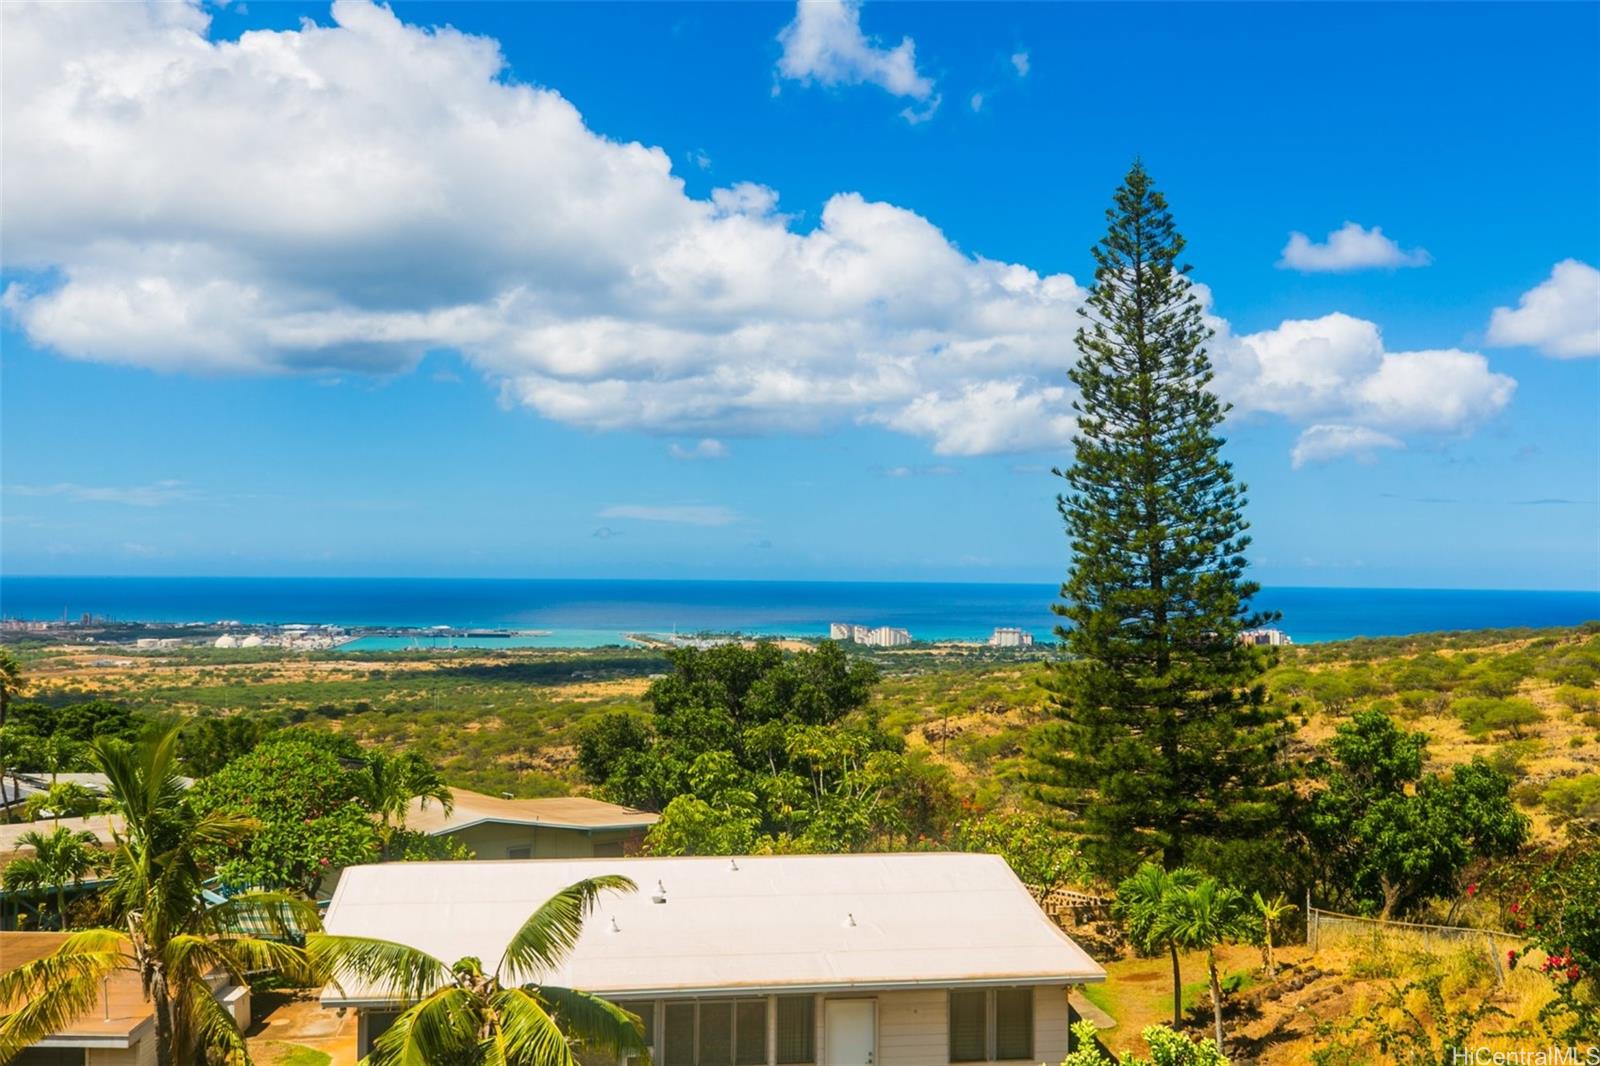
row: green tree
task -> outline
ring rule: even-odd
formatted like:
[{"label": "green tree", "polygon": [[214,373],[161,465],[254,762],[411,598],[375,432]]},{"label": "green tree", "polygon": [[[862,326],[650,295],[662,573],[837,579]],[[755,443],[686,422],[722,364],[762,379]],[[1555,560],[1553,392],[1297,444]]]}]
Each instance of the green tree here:
[{"label": "green tree", "polygon": [[578,940],[584,921],[602,892],[634,889],[632,881],[613,875],[581,881],[562,890],[535,910],[512,938],[495,968],[486,971],[480,959],[468,957],[449,964],[413,947],[381,939],[314,933],[308,939],[308,953],[335,980],[355,981],[390,992],[406,1005],[389,1030],[379,1037],[365,1062],[373,1066],[425,1063],[441,1066],[579,1066],[574,1046],[615,1058],[645,1051],[643,1024],[637,1016],[591,993],[539,983],[541,977],[556,969]]},{"label": "green tree", "polygon": [[189,720],[180,731],[179,756],[189,775],[199,778],[210,776],[234,759],[246,754],[273,732],[275,724],[267,717],[255,714],[197,716]]},{"label": "green tree", "polygon": [[835,642],[823,642],[816,651],[789,655],[768,642],[673,651],[673,670],[648,689],[649,721],[624,711],[592,719],[581,727],[578,763],[587,779],[613,800],[664,811],[646,842],[654,853],[671,854],[765,850],[826,852],[857,850],[897,838],[909,840],[935,822],[942,824],[949,794],[948,776],[920,760],[906,758],[904,741],[852,716],[865,705],[877,676],[871,664],[850,659]]},{"label": "green tree", "polygon": [[366,754],[363,767],[355,778],[355,797],[367,810],[377,814],[380,820],[379,835],[382,857],[388,858],[395,828],[405,829],[410,803],[419,799],[424,810],[430,801],[436,801],[447,815],[453,810],[454,797],[435,767],[421,755],[409,751],[393,756],[375,751]]},{"label": "green tree", "polygon": [[[21,665],[9,650],[0,648],[0,736],[6,733],[9,709],[12,699],[26,688],[26,680]],[[7,783],[8,769],[7,765],[8,745],[0,742],[0,821],[10,822],[11,818],[11,801],[17,794],[15,782]]]},{"label": "green tree", "polygon": [[72,830],[58,825],[49,833],[31,829],[18,838],[17,850],[30,849],[33,854],[14,858],[0,874],[6,890],[27,893],[54,894],[56,919],[60,929],[67,929],[66,892],[68,887],[77,888],[105,857],[94,834],[85,830]]},{"label": "green tree", "polygon": [[271,969],[298,980],[314,980],[303,951],[281,940],[240,934],[247,922],[286,938],[290,921],[297,929],[315,928],[316,910],[304,902],[273,894],[247,894],[211,908],[200,895],[210,871],[201,856],[210,849],[243,841],[253,828],[249,820],[222,811],[199,815],[186,801],[182,782],[176,772],[177,730],[168,730],[137,746],[104,737],[91,750],[97,768],[108,776],[110,796],[125,826],[114,838],[108,896],[120,926],[72,933],[56,951],[0,975],[0,1061],[5,1061],[96,1007],[106,978],[118,971],[136,974],[153,1009],[157,1065],[172,1066],[194,1062],[204,1051],[235,1065],[252,1061],[242,1033],[214,994],[209,979],[218,971],[244,986],[247,974]]},{"label": "green tree", "polygon": [[1113,915],[1121,921],[1132,945],[1141,955],[1154,956],[1164,951],[1169,954],[1172,973],[1173,1028],[1182,1025],[1182,986],[1178,944],[1166,922],[1166,907],[1174,892],[1199,884],[1202,876],[1196,871],[1182,867],[1168,872],[1157,864],[1146,862],[1119,884],[1113,906]]},{"label": "green tree", "polygon": [[1031,775],[1040,797],[1066,811],[1085,834],[1087,855],[1106,877],[1124,876],[1149,855],[1171,868],[1184,864],[1195,838],[1249,837],[1272,827],[1284,730],[1260,683],[1265,656],[1237,642],[1238,633],[1264,620],[1248,608],[1257,584],[1246,580],[1245,491],[1222,456],[1219,431],[1227,410],[1210,389],[1213,373],[1204,345],[1209,336],[1167,204],[1137,162],[1113,197],[1108,234],[1092,249],[1097,268],[1076,339],[1080,359],[1069,375],[1080,393],[1073,463],[1061,476],[1069,487],[1058,501],[1074,557],[1056,612],[1069,623],[1058,630],[1070,654],[1053,683],[1055,722],[1037,737]]},{"label": "green tree", "polygon": [[1089,878],[1080,849],[1073,838],[1036,813],[1007,807],[958,823],[948,843],[955,850],[996,854],[1002,856],[1023,883],[1048,890],[1059,885],[1083,885]]},{"label": "green tree", "polygon": [[1453,700],[1452,709],[1468,732],[1476,737],[1494,733],[1505,733],[1519,740],[1524,734],[1524,730],[1543,721],[1544,713],[1528,700],[1508,698],[1467,697]]},{"label": "green tree", "polygon": [[1158,922],[1159,933],[1181,949],[1205,951],[1213,1010],[1215,1042],[1218,1048],[1225,1048],[1222,1019],[1222,991],[1216,949],[1224,943],[1245,941],[1254,938],[1255,928],[1249,902],[1241,893],[1211,877],[1206,877],[1191,885],[1174,886],[1162,900]]},{"label": "green tree", "polygon": [[1512,856],[1527,838],[1528,823],[1509,798],[1510,779],[1479,758],[1443,774],[1422,774],[1427,735],[1407,732],[1380,711],[1364,711],[1339,727],[1329,745],[1332,759],[1319,761],[1313,772],[1325,785],[1309,801],[1306,860],[1321,873],[1318,880],[1323,893],[1358,909],[1389,917],[1428,897],[1457,895],[1459,876],[1472,859]]},{"label": "green tree", "polygon": [[292,890],[312,894],[325,876],[345,866],[374,861],[379,855],[379,833],[370,815],[356,798],[362,774],[346,768],[336,754],[291,732],[261,744],[193,787],[189,799],[199,814],[228,813],[251,820],[255,829],[245,841],[209,851],[206,856],[227,885]]},{"label": "green tree", "polygon": [[1551,781],[1541,792],[1540,797],[1556,825],[1569,827],[1569,831],[1575,835],[1596,832],[1600,827],[1600,773],[1592,773],[1570,778],[1561,778]]}]

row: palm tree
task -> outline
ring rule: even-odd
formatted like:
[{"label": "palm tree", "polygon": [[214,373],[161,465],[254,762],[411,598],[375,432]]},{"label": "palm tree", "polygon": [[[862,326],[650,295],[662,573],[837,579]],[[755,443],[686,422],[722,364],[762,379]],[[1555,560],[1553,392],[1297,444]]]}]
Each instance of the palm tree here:
[{"label": "palm tree", "polygon": [[75,888],[81,885],[85,876],[98,867],[103,854],[99,848],[99,840],[93,833],[83,830],[76,831],[57,825],[50,834],[32,830],[18,838],[17,849],[31,848],[34,854],[14,859],[4,870],[2,879],[6,889],[21,892],[55,893],[57,920],[61,929],[66,930],[66,891],[68,886]]},{"label": "palm tree", "polygon": [[1274,934],[1279,923],[1297,909],[1282,893],[1269,900],[1264,898],[1259,891],[1254,891],[1250,899],[1262,945],[1265,970],[1269,977],[1275,976],[1276,970],[1274,954]]},{"label": "palm tree", "polygon": [[447,815],[453,810],[453,795],[434,766],[419,754],[409,751],[396,757],[379,752],[372,752],[367,757],[362,771],[356,778],[357,799],[366,807],[379,815],[382,857],[387,859],[393,834],[392,819],[403,831],[412,799],[419,799],[424,810],[430,800],[436,800]]},{"label": "palm tree", "polygon": [[[229,814],[196,815],[184,798],[182,783],[175,770],[177,731],[172,729],[137,746],[103,737],[90,748],[97,767],[108,776],[110,796],[125,825],[114,837],[108,898],[123,927],[74,932],[55,952],[0,975],[0,1063],[94,1008],[105,980],[118,971],[136,974],[153,1009],[157,1066],[194,1062],[203,1049],[233,1066],[248,1066],[251,1057],[231,1014],[216,999],[207,978],[222,972],[235,984],[245,984],[245,973],[271,969],[302,980],[315,980],[304,951],[285,942],[295,930],[315,928],[316,912],[309,903],[280,894],[251,893],[208,908],[200,893],[206,873],[200,857],[207,849],[235,845],[255,828],[252,822]],[[247,925],[270,929],[273,938],[252,936],[239,931]]]},{"label": "palm tree", "polygon": [[1253,931],[1253,922],[1248,902],[1241,892],[1206,876],[1193,885],[1174,887],[1164,899],[1158,924],[1159,932],[1173,944],[1184,949],[1205,951],[1214,1017],[1214,1038],[1219,1049],[1224,1049],[1220,976],[1216,958],[1216,948],[1222,943],[1249,939]]},{"label": "palm tree", "polygon": [[[0,648],[0,734],[4,734],[7,723],[7,714],[11,698],[21,693],[26,686],[26,681],[20,664],[9,651]],[[9,800],[15,794],[6,787],[5,745],[0,741],[0,821],[10,822]]]},{"label": "palm tree", "polygon": [[31,795],[24,805],[24,816],[31,821],[37,821],[42,814],[47,814],[56,821],[63,817],[81,816],[98,810],[101,804],[101,797],[88,788],[75,782],[53,783],[48,790]]},{"label": "palm tree", "polygon": [[1122,922],[1135,949],[1142,955],[1155,955],[1167,950],[1171,959],[1173,1028],[1181,1027],[1182,1020],[1182,992],[1178,945],[1166,932],[1163,923],[1165,902],[1174,889],[1191,887],[1201,880],[1200,873],[1183,866],[1170,872],[1155,864],[1146,862],[1135,873],[1118,885],[1112,913]]},{"label": "palm tree", "polygon": [[388,1031],[378,1038],[366,1062],[372,1066],[424,1063],[452,1066],[576,1066],[573,1043],[613,1056],[644,1052],[643,1024],[637,1016],[591,993],[537,983],[540,975],[553,969],[576,945],[585,918],[603,891],[634,889],[633,881],[618,875],[585,879],[560,891],[534,911],[510,941],[495,969],[486,972],[480,959],[468,957],[449,965],[421,950],[387,940],[317,933],[308,937],[308,953],[318,969],[341,979],[388,991],[407,1006]]}]

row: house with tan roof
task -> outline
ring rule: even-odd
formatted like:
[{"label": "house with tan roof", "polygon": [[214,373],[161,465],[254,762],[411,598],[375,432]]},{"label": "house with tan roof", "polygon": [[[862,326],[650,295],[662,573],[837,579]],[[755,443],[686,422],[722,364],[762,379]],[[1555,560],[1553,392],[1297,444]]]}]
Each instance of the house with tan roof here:
[{"label": "house with tan roof", "polygon": [[[116,970],[103,985],[100,1001],[95,1007],[45,1039],[22,1051],[8,1066],[153,1066],[156,1060],[154,1011],[133,969]],[[54,952],[66,939],[67,934],[55,932],[0,932],[0,972],[12,969]],[[243,1029],[250,1021],[250,996],[248,988],[230,985],[220,978],[212,991]]]},{"label": "house with tan roof", "polygon": [[[564,964],[541,980],[606,996],[642,1017],[655,1066],[1028,1066],[1061,1060],[1070,1048],[1068,989],[1105,980],[1104,970],[1046,916],[1003,860],[990,854],[901,854],[579,859],[508,862],[395,863],[345,869],[324,921],[329,932],[400,941],[449,963],[473,955],[492,968],[521,923],[556,891],[583,878],[620,873],[636,882],[636,892],[605,895]],[[359,1011],[358,1054],[365,1054],[403,1006],[391,990],[345,979],[322,990],[323,1006]]]},{"label": "house with tan roof", "polygon": [[504,798],[452,787],[453,808],[448,815],[437,801],[413,800],[406,818],[407,828],[430,835],[451,837],[468,847],[478,859],[516,859],[618,857],[637,851],[647,830],[660,819],[657,814],[584,797],[556,797],[525,799]]}]

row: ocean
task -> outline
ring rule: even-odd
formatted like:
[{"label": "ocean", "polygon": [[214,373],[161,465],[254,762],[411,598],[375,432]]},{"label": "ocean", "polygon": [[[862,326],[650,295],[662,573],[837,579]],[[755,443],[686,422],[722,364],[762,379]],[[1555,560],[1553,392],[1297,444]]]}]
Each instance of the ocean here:
[{"label": "ocean", "polygon": [[[489,646],[591,647],[619,643],[625,633],[738,632],[763,635],[821,636],[832,621],[904,627],[918,640],[983,639],[997,626],[1022,626],[1042,641],[1052,639],[1055,586],[1034,584],[496,579],[80,577],[0,576],[0,613],[2,617],[47,620],[91,614],[122,621],[166,622],[235,620],[247,623],[305,623],[349,626],[482,628],[541,631],[536,635],[454,641]],[[1283,612],[1279,626],[1298,643],[1456,629],[1569,625],[1600,618],[1600,591],[1431,590],[1284,587],[1264,589],[1256,607]],[[413,646],[410,637],[371,637],[349,647],[375,649]]]}]

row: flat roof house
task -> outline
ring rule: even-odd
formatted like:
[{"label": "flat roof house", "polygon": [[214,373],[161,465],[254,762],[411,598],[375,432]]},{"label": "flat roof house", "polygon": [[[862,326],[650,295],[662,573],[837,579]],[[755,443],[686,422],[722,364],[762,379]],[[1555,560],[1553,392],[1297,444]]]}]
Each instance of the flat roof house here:
[{"label": "flat roof house", "polygon": [[[154,1013],[150,1001],[145,997],[137,974],[130,969],[115,971],[105,983],[97,1006],[44,1040],[22,1051],[8,1066],[149,1066],[156,1062]],[[54,952],[66,939],[66,934],[53,932],[0,932],[0,971],[9,970]],[[219,976],[212,991],[243,1029],[250,1021],[249,989],[228,984]]]},{"label": "flat roof house", "polygon": [[[1105,972],[1043,913],[1003,860],[990,855],[921,853],[889,855],[764,856],[394,864],[345,869],[325,919],[329,932],[399,940],[450,963],[471,955],[492,966],[527,916],[559,889],[587,877],[620,873],[634,879],[639,891],[605,896],[564,965],[543,980],[605,995],[644,1018],[655,1066],[947,1066],[951,1064],[1059,1062],[1069,1049],[1069,987],[1104,980]],[[391,1024],[399,1006],[386,989],[330,985],[321,993],[324,1006],[359,1010],[359,1055]]]},{"label": "flat roof house", "polygon": [[648,828],[660,819],[657,814],[583,797],[561,797],[526,799],[506,799],[452,787],[453,809],[447,816],[438,802],[413,800],[406,818],[407,828],[432,835],[449,836],[468,846],[478,859],[524,859],[533,858],[618,857],[639,847]]}]

